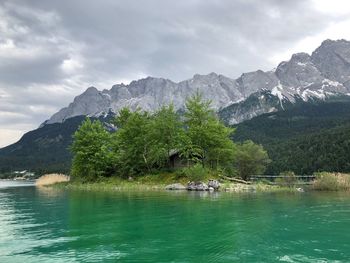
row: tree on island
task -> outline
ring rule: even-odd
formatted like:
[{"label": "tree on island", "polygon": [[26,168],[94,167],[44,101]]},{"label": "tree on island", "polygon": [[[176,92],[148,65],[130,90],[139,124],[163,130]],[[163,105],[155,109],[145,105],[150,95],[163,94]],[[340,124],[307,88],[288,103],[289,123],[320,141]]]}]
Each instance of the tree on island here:
[{"label": "tree on island", "polygon": [[170,162],[169,162],[172,151],[180,148],[184,141],[184,137],[185,135],[183,127],[183,123],[181,122],[179,114],[176,113],[173,105],[171,104],[168,106],[162,106],[159,110],[154,113],[153,117],[150,121],[148,131],[146,132],[148,136],[148,140],[151,146],[151,152],[150,152],[152,163],[158,167],[162,167],[166,166],[170,169]]},{"label": "tree on island", "polygon": [[73,154],[73,158],[71,172],[71,176],[84,178],[87,180],[94,180],[101,176],[105,176],[111,169],[113,156],[112,155],[109,146],[111,143],[111,135],[103,126],[101,122],[97,120],[92,122],[88,117],[80,126],[73,136],[73,143],[71,147],[71,150]]},{"label": "tree on island", "polygon": [[238,175],[244,180],[249,180],[251,175],[258,175],[264,173],[267,165],[271,162],[269,158],[267,153],[261,145],[256,144],[251,141],[246,141],[241,144],[236,144],[236,149],[234,161],[234,165],[238,171]]},{"label": "tree on island", "polygon": [[151,117],[147,112],[143,112],[139,110],[132,112],[127,108],[123,108],[119,113],[115,120],[115,123],[119,129],[113,135],[113,153],[117,162],[117,166],[118,168],[117,173],[122,176],[128,177],[144,173],[151,170],[151,164],[149,160],[150,144],[147,138],[146,133]]},{"label": "tree on island", "polygon": [[169,159],[171,150],[179,148],[183,140],[184,132],[179,116],[174,110],[172,105],[162,107],[152,115],[146,112],[139,110],[132,112],[126,108],[122,109],[116,118],[115,123],[118,129],[113,138],[116,158],[119,163],[119,173],[124,176],[133,176],[143,174],[169,165]]},{"label": "tree on island", "polygon": [[[225,164],[231,160],[232,160],[234,152],[234,144],[230,137],[230,136],[234,131],[234,129],[226,127],[217,117],[211,107],[211,101],[204,101],[200,93],[197,93],[186,101],[186,108],[184,116],[185,118],[184,122],[185,126],[185,133],[188,138],[187,142],[184,148],[194,149],[193,154],[194,156],[198,156],[198,160],[202,163],[203,167],[208,165],[212,168]],[[187,155],[191,155],[191,153],[186,152]]]}]

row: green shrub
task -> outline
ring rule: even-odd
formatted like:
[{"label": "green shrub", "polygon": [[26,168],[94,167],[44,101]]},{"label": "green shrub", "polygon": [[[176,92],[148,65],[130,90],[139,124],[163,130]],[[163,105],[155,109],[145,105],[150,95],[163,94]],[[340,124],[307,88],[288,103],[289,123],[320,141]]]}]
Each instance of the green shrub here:
[{"label": "green shrub", "polygon": [[226,166],[218,169],[218,173],[224,176],[229,177],[237,177],[239,176],[238,172],[236,168],[232,166]]},{"label": "green shrub", "polygon": [[286,171],[281,173],[280,172],[280,176],[283,176],[281,177],[276,179],[276,183],[284,186],[291,187],[295,186],[296,183],[297,185],[298,180],[294,172],[290,171]]},{"label": "green shrub", "polygon": [[182,169],[182,171],[186,176],[189,180],[197,182],[206,179],[206,178],[209,174],[209,170],[205,168],[200,164],[196,164],[192,166]]},{"label": "green shrub", "polygon": [[342,191],[346,190],[350,190],[350,175],[348,174],[321,172],[322,173],[317,173],[315,174],[316,178],[313,184],[313,188],[316,190],[323,191],[338,191],[342,190]]},{"label": "green shrub", "polygon": [[180,179],[186,177],[187,177],[185,172],[186,168],[182,169],[178,169],[174,171],[176,180],[177,179]]},{"label": "green shrub", "polygon": [[237,144],[236,147],[234,165],[237,170],[240,177],[244,180],[250,180],[251,175],[256,175],[263,174],[265,171],[267,166],[271,161],[266,151],[262,145],[256,144],[251,140],[243,142],[242,144]]},{"label": "green shrub", "polygon": [[271,184],[271,181],[267,179],[264,178],[258,181],[258,182],[262,184]]}]

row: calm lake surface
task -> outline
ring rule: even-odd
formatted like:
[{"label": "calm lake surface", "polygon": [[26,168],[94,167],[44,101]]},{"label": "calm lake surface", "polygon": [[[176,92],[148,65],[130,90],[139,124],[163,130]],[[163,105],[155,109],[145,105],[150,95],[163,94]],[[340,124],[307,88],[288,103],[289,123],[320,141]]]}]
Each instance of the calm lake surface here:
[{"label": "calm lake surface", "polygon": [[53,190],[36,188],[29,183],[0,181],[0,263],[19,262],[23,263],[38,262],[219,262],[350,262],[350,196],[345,194],[313,194],[309,193],[291,194],[213,194],[161,192],[131,193],[113,193]]}]

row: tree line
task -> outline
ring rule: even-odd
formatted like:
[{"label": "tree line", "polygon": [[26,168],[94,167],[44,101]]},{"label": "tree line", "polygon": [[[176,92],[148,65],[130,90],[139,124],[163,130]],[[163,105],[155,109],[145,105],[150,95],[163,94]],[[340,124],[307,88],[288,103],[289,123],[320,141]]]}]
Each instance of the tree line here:
[{"label": "tree line", "polygon": [[203,100],[202,95],[198,93],[186,100],[184,114],[176,112],[173,105],[164,106],[153,113],[140,110],[132,111],[127,108],[121,109],[112,123],[117,127],[116,132],[109,132],[99,120],[92,121],[88,118],[83,122],[74,134],[71,149],[73,155],[71,175],[88,180],[95,180],[100,177],[119,176],[125,178],[138,176],[166,170],[174,169],[170,161],[171,155],[175,153],[185,162],[185,166],[189,167],[195,165],[208,169],[221,172],[228,176],[238,176],[248,180],[250,175],[263,173],[269,161],[268,155],[261,145],[254,144],[251,140],[238,144],[234,143],[231,139],[234,129],[226,126],[220,121],[211,107],[211,102]]}]

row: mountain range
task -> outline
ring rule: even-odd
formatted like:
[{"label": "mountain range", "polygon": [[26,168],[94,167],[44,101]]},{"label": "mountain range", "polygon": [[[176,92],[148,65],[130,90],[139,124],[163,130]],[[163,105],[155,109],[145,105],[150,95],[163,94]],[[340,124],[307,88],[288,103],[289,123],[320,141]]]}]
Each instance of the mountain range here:
[{"label": "mountain range", "polygon": [[[203,94],[204,98],[212,101],[212,107],[219,112],[230,106],[230,110],[225,116],[228,123],[235,124],[267,112],[276,111],[283,108],[285,104],[290,104],[300,99],[306,101],[310,98],[319,98],[324,99],[337,94],[350,94],[350,42],[345,40],[332,41],[327,39],[312,54],[300,53],[294,54],[289,61],[281,62],[276,69],[265,72],[261,70],[242,74],[239,78],[233,79],[214,73],[203,75],[195,74],[193,78],[176,83],[168,79],[149,77],[132,82],[128,85],[120,84],[115,85],[109,90],[100,91],[93,87],[88,88],[84,93],[76,97],[72,103],[55,114],[43,124],[61,123],[72,117],[83,115],[97,117],[111,112],[116,113],[123,107],[128,107],[134,110],[138,108],[148,111],[153,111],[163,105],[173,103],[177,110],[183,109],[186,99],[197,91]],[[256,99],[255,103],[247,105],[246,101],[252,97]],[[265,96],[277,98],[271,100]]]},{"label": "mountain range", "polygon": [[[71,135],[85,116],[105,120],[118,113],[121,108],[128,107],[134,110],[138,108],[149,111],[154,111],[163,105],[172,103],[180,113],[183,109],[187,98],[196,92],[200,92],[204,98],[212,101],[212,105],[222,120],[230,125],[237,125],[260,115],[291,109],[296,105],[318,101],[326,101],[336,97],[350,95],[350,42],[345,40],[325,40],[311,55],[304,53],[293,54],[289,61],[283,61],[273,70],[265,72],[261,70],[242,74],[239,78],[235,79],[214,73],[203,75],[196,74],[190,79],[179,82],[175,82],[168,79],[149,77],[134,81],[127,85],[123,84],[114,85],[111,89],[100,91],[94,87],[90,87],[83,93],[75,98],[67,107],[63,108],[46,121],[37,129],[26,134],[16,143],[0,150],[0,170],[27,169],[45,169],[49,167],[66,170],[69,166],[70,155],[67,148],[71,141]],[[44,155],[42,159],[38,159],[39,155]],[[57,150],[51,152],[52,147]]]}]

